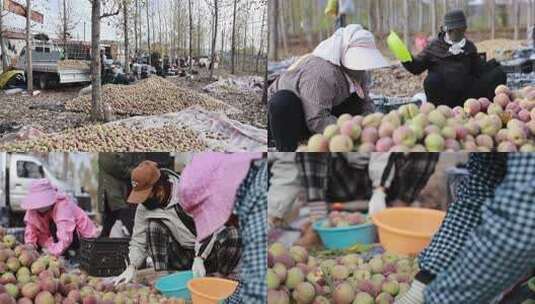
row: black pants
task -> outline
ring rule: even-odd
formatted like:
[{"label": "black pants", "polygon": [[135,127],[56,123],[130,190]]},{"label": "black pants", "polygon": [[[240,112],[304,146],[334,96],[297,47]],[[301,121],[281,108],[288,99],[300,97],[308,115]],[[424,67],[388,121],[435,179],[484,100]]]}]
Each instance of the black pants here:
[{"label": "black pants", "polygon": [[[305,115],[303,108],[301,99],[292,92],[286,90],[282,90],[273,95],[269,103],[269,111],[268,115],[269,121],[269,133],[270,141],[273,140],[278,151],[283,152],[292,152],[296,150],[299,143],[305,140],[312,135],[306,124]],[[362,114],[362,109],[359,105],[358,96],[353,94],[341,104],[335,107],[331,110],[331,114],[337,117],[345,113],[353,115]]]},{"label": "black pants", "polygon": [[132,205],[133,206],[127,205],[126,207],[113,211],[109,208],[108,203],[106,197],[104,200],[105,207],[103,217],[103,229],[100,237],[109,237],[110,233],[113,226],[117,220],[121,220],[121,221],[131,235],[132,235],[134,223],[136,208],[138,206]]},{"label": "black pants", "polygon": [[474,98],[487,97],[492,101],[495,95],[494,91],[497,86],[501,84],[506,84],[507,80],[506,74],[498,64],[488,63],[481,77],[474,79],[464,87],[457,91],[448,90],[444,88],[445,79],[440,74],[431,72],[429,73],[424,82],[424,88],[428,101],[436,105],[446,105],[451,107],[462,106],[467,98]]},{"label": "black pants", "polygon": [[[73,236],[72,241],[69,247],[64,251],[63,256],[67,258],[69,258],[68,252],[69,250],[73,250],[77,251],[80,247],[80,243],[77,231],[73,231]],[[57,231],[57,227],[55,223],[56,222],[50,221],[49,225],[49,229],[54,242],[56,243],[58,242]]]},{"label": "black pants", "polygon": [[345,14],[341,14],[337,16],[335,26],[335,30],[346,27],[346,16]]}]

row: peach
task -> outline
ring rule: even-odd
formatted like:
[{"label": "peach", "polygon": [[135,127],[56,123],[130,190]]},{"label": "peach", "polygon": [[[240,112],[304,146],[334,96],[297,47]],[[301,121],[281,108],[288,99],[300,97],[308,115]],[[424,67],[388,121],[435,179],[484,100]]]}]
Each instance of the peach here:
[{"label": "peach", "polygon": [[499,105],[503,108],[505,108],[510,102],[509,96],[508,95],[503,93],[499,93],[494,97],[493,102]]},{"label": "peach", "polygon": [[307,147],[307,151],[310,152],[328,152],[329,145],[329,141],[323,135],[319,134],[316,134],[309,138]]},{"label": "peach", "polygon": [[480,112],[481,110],[481,105],[477,99],[469,98],[471,99],[466,100],[464,104],[464,111],[468,113],[469,115],[473,116]]},{"label": "peach", "polygon": [[394,145],[392,138],[388,137],[382,137],[376,142],[375,151],[380,152],[388,152]]},{"label": "peach", "polygon": [[374,144],[378,139],[378,132],[376,128],[370,127],[366,127],[362,132],[361,136],[361,140],[364,144],[365,142]]},{"label": "peach", "polygon": [[351,138],[349,136],[345,135],[336,135],[330,140],[329,147],[329,151],[334,152],[350,152],[353,148],[353,142]]}]

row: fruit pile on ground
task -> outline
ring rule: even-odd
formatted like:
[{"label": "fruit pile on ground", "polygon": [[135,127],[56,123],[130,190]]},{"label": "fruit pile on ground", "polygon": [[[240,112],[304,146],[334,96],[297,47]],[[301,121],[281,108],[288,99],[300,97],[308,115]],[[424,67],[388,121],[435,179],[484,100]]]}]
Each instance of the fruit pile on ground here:
[{"label": "fruit pile on ground", "polygon": [[326,127],[323,133],[314,135],[310,138],[307,145],[299,148],[299,152],[348,152],[352,151],[365,152],[439,152],[443,151],[500,152],[535,152],[535,87],[531,86],[514,93],[507,87],[502,85],[496,88],[496,96],[492,102],[486,98],[465,100],[464,107],[459,106],[452,109],[443,105],[436,107],[430,103],[425,103],[419,108],[413,104],[408,104],[386,114],[374,113],[363,117],[344,114],[339,117],[337,123]]},{"label": "fruit pile on ground", "polygon": [[346,227],[351,226],[365,224],[368,220],[364,214],[360,213],[354,213],[344,212],[332,211],[329,215],[327,220],[323,222],[322,227]]},{"label": "fruit pile on ground", "polygon": [[269,304],[287,304],[291,303],[306,304],[390,304],[408,290],[411,282],[418,270],[418,264],[416,259],[387,253],[375,256],[369,260],[365,260],[361,255],[352,253],[332,258],[320,258],[311,256],[305,248],[298,246],[294,246],[288,249],[280,243],[274,243],[269,247],[267,280]]},{"label": "fruit pile on ground", "polygon": [[78,270],[68,271],[63,264],[62,260],[50,255],[40,255],[33,247],[19,244],[13,235],[7,234],[0,228],[0,291],[0,304],[74,304],[78,303],[85,304],[120,304],[137,303],[156,304],[160,303],[173,304],[186,303],[181,299],[168,299],[158,294],[155,289],[138,284],[120,285],[116,287],[98,278],[90,277]]}]

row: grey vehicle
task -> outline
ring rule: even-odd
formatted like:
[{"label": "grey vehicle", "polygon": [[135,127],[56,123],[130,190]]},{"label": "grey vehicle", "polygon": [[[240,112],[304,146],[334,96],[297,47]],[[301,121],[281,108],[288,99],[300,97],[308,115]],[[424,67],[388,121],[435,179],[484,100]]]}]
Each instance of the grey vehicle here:
[{"label": "grey vehicle", "polygon": [[[63,59],[63,53],[57,46],[52,43],[39,41],[32,45],[32,65],[33,73],[32,73],[34,81],[40,89],[45,89],[50,86],[72,83],[86,83],[91,81],[90,74],[90,66],[88,61],[78,67],[63,67],[61,63]],[[21,52],[17,61],[16,68],[26,71],[26,55],[27,49],[25,46]]]}]

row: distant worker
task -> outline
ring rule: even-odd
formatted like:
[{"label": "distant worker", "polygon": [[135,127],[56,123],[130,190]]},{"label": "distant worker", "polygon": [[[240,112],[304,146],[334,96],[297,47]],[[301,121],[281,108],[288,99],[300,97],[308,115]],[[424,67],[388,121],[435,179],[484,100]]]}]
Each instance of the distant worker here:
[{"label": "distant worker", "polygon": [[302,58],[287,71],[278,78],[270,87],[268,93],[269,122],[270,136],[274,140],[277,150],[283,152],[292,152],[296,150],[299,142],[305,140],[313,134],[323,132],[325,127],[336,122],[338,116],[347,113],[354,115],[361,115],[374,111],[374,105],[368,94],[369,70],[385,67],[390,65],[377,48],[372,33],[366,30],[360,25],[355,24],[340,29],[331,37],[324,41],[309,55]]},{"label": "distant worker", "polygon": [[498,85],[506,83],[506,75],[498,63],[494,60],[484,63],[480,58],[475,44],[466,38],[467,22],[465,14],[462,10],[454,10],[447,13],[444,18],[444,26],[436,38],[419,54],[413,57],[412,61],[403,63],[404,67],[413,74],[418,75],[428,70],[428,74],[424,82],[424,87],[428,102],[438,105],[446,105],[452,107],[462,105],[466,99],[486,97],[492,100],[495,95],[494,91]]}]

